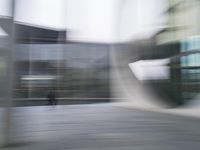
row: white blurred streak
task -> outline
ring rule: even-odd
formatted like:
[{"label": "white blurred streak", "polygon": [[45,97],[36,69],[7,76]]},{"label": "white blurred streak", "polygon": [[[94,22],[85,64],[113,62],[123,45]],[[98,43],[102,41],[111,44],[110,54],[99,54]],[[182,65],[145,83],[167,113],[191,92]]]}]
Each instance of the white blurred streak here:
[{"label": "white blurred streak", "polygon": [[134,74],[138,80],[154,80],[165,79],[169,79],[169,67],[166,65],[171,61],[168,59],[159,59],[155,60],[142,60],[132,63],[129,64],[129,66]]},{"label": "white blurred streak", "polygon": [[21,79],[24,80],[52,80],[56,79],[56,77],[51,75],[24,75],[24,77],[23,75]]}]

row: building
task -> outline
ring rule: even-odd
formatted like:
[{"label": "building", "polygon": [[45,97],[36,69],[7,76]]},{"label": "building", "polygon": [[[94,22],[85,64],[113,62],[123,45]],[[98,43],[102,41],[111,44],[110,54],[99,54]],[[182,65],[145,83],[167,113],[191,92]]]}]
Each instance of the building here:
[{"label": "building", "polygon": [[110,68],[109,61],[109,44],[91,43],[80,43],[70,42],[66,40],[67,35],[67,31],[61,31],[28,25],[20,24],[15,24],[16,33],[15,36],[16,43],[14,52],[15,66],[14,101],[16,105],[44,105],[48,103],[46,97],[49,90],[55,90],[58,94],[59,104],[76,104],[83,103],[106,102],[110,101],[110,88],[109,79],[110,77],[109,72]]}]

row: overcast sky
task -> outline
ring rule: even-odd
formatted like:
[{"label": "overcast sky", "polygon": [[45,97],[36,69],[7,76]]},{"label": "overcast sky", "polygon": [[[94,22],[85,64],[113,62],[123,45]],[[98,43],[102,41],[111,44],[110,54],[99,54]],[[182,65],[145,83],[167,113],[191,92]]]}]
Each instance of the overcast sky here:
[{"label": "overcast sky", "polygon": [[3,16],[11,16],[12,12],[10,8],[11,8],[11,4],[12,0],[0,0],[0,15]]},{"label": "overcast sky", "polygon": [[[72,40],[84,41],[101,42],[116,42],[120,40],[124,41],[136,38],[140,35],[143,36],[149,36],[155,32],[154,26],[162,25],[166,23],[166,18],[158,15],[165,9],[166,5],[165,0],[15,0],[16,4],[15,11],[15,20],[24,23],[52,28],[61,29],[67,29],[69,32],[68,37]],[[10,0],[0,0],[0,15],[8,16],[12,14],[9,10]]]}]

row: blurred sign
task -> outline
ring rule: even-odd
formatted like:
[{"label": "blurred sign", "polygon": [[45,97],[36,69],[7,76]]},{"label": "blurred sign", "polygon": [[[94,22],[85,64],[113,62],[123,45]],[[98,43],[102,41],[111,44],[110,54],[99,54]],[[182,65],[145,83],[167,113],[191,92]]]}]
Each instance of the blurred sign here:
[{"label": "blurred sign", "polygon": [[169,79],[169,67],[167,65],[171,61],[168,59],[157,59],[155,60],[142,60],[132,63],[129,64],[129,66],[134,74],[138,80],[154,80]]}]

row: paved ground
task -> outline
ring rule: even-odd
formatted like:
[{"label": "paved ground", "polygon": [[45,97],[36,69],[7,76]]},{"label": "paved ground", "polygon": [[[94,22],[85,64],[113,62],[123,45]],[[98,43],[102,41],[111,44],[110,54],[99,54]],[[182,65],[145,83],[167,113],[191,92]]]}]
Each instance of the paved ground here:
[{"label": "paved ground", "polygon": [[67,106],[45,107],[31,107],[17,108],[13,110],[14,114],[13,116],[14,120],[13,123],[17,130],[14,130],[15,136],[12,138],[23,143],[9,148],[2,148],[2,150],[65,150],[69,149],[74,150],[200,150],[200,120],[187,117],[183,117],[153,112],[148,112],[114,106],[111,104],[98,104],[96,105],[81,105]]}]

